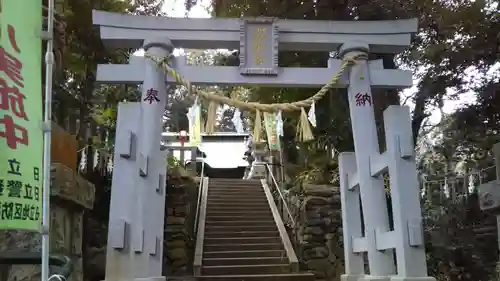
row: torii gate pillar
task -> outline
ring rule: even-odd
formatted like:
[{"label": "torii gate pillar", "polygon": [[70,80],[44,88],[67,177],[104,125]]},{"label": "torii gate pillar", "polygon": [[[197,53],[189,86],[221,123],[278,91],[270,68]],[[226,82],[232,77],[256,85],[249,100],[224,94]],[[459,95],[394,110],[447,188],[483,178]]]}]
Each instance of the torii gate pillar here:
[{"label": "torii gate pillar", "polygon": [[[137,103],[121,103],[118,108],[118,119],[114,157],[115,166],[113,175],[112,194],[110,206],[110,222],[108,234],[106,265],[106,281],[127,281],[131,280],[142,281],[160,281],[165,279],[162,274],[163,238],[164,231],[166,168],[166,152],[161,152],[161,134],[163,130],[163,117],[167,95],[164,71],[154,61],[146,61],[140,71],[144,73],[144,77],[141,101]],[[170,40],[163,38],[150,40],[145,40],[143,48],[148,53],[155,56],[164,57],[169,55],[173,49]]]},{"label": "torii gate pillar", "polygon": [[[346,274],[342,276],[342,281],[355,281],[359,280],[372,281],[435,281],[435,278],[427,276],[426,256],[424,247],[419,188],[412,135],[410,112],[406,106],[390,106],[384,112],[384,121],[387,151],[380,153],[371,90],[372,84],[367,61],[359,61],[350,69],[349,78],[348,96],[355,152],[343,152],[339,157],[343,231]],[[346,57],[351,52],[369,54],[369,44],[352,41],[340,48],[339,54]],[[383,175],[389,171],[394,230],[390,229],[385,187]],[[366,251],[368,258],[369,274],[365,275],[363,255]],[[362,226],[361,217],[363,217],[364,232]],[[397,259],[394,263],[394,251]]]},{"label": "torii gate pillar", "polygon": [[[163,131],[163,119],[167,96],[164,70],[153,61],[149,60],[145,64],[144,79],[140,104],[140,122],[138,144],[138,177],[136,177],[137,209],[134,221],[135,228],[133,244],[135,248],[133,263],[136,278],[162,276],[162,261],[165,206],[166,163],[165,154],[160,151],[161,145],[161,135]],[[167,57],[173,50],[173,46],[170,40],[165,38],[146,39],[143,47],[145,52],[158,57]]]}]

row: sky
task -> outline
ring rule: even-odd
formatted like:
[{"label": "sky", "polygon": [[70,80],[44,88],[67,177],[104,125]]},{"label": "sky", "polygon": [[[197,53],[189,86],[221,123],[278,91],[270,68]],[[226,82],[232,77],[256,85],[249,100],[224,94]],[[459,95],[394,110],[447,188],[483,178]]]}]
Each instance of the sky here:
[{"label": "sky", "polygon": [[[446,100],[444,103],[443,112],[446,114],[452,113],[456,109],[461,106],[475,101],[474,93],[471,92],[460,95],[459,99],[455,100]],[[186,13],[184,5],[184,0],[165,0],[165,4],[162,10],[170,17],[185,17]],[[204,150],[207,154],[207,162],[212,162],[211,165],[218,166],[224,166],[224,162],[228,161],[228,159],[222,159],[218,157],[220,152],[225,150],[214,144],[207,144]],[[197,5],[193,7],[187,15],[190,18],[210,18],[209,7],[210,0],[199,0]],[[434,124],[439,123],[442,117],[440,111],[436,109],[431,111],[430,122]],[[413,95],[416,91],[416,86],[404,90],[401,96],[401,100],[405,100],[408,95]],[[226,165],[235,166],[241,163],[241,158],[238,156],[233,159]],[[407,101],[405,105],[406,105],[413,109],[413,105],[411,101]],[[472,78],[475,72],[472,69],[468,74]],[[238,148],[235,147],[234,150],[239,152],[243,149],[238,146]],[[173,54],[180,54],[181,50],[175,50]],[[415,79],[414,84],[415,85],[419,82]],[[143,52],[138,52],[137,55],[139,55]],[[211,158],[210,155],[214,155]]]},{"label": "sky", "polygon": [[[163,8],[163,12],[167,13],[168,16],[173,17],[185,17],[186,11],[184,5],[184,0],[166,0]],[[191,9],[187,17],[198,18],[208,18],[211,16],[208,12],[210,1],[204,0],[199,0],[197,5]]]}]

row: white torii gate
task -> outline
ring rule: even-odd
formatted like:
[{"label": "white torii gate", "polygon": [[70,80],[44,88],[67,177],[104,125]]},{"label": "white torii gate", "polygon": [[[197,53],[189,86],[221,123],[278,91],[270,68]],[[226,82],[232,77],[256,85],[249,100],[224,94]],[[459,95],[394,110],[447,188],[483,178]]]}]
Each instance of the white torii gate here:
[{"label": "white torii gate", "polygon": [[[346,281],[356,280],[431,281],[427,274],[416,168],[414,157],[409,109],[405,107],[391,106],[383,113],[388,150],[380,154],[372,101],[371,88],[398,89],[412,86],[412,74],[406,71],[384,69],[381,60],[370,61],[360,60],[339,80],[338,87],[347,87],[354,140],[355,151],[340,154],[340,164],[343,228],[346,271],[342,278]],[[278,67],[278,54],[280,50],[303,51],[338,51],[341,58],[356,53],[399,53],[409,46],[412,33],[417,31],[417,19],[390,21],[325,21],[279,20],[267,18],[239,19],[180,19],[128,15],[98,11],[93,11],[94,24],[99,25],[102,39],[107,46],[118,48],[142,48],[151,55],[162,57],[170,55],[174,48],[210,49],[223,48],[240,50],[240,67],[186,65],[183,58],[172,58],[171,65],[176,71],[194,84],[253,85],[318,88],[329,82],[332,75],[339,71],[342,60],[329,59],[327,68]],[[98,65],[97,80],[102,83],[120,83],[143,84],[142,101],[137,103],[123,103],[119,106],[107,252],[106,281],[162,280],[162,257],[165,186],[165,155],[160,154],[161,121],[166,99],[166,84],[176,82],[148,58],[133,57],[127,65]],[[379,175],[385,171],[389,171],[394,219],[394,230],[390,230],[383,179]],[[369,274],[365,274],[362,253],[368,252]],[[361,227],[360,197],[363,208],[364,234]],[[396,265],[393,256],[394,249],[396,253]]]}]

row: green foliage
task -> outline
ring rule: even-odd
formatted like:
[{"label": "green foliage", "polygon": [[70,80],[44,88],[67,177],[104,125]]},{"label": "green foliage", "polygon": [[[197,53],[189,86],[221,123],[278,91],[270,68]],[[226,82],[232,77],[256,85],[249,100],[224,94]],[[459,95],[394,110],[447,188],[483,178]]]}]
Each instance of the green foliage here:
[{"label": "green foliage", "polygon": [[441,200],[440,207],[427,201],[423,202],[424,210],[424,217],[426,230],[425,234],[426,248],[428,255],[429,274],[440,280],[479,280],[488,281],[494,274],[495,269],[494,264],[497,258],[497,251],[492,250],[491,246],[496,244],[495,230],[489,233],[485,233],[479,230],[495,224],[495,216],[488,216],[480,211],[477,204],[477,195],[473,194],[462,201],[454,202],[447,199]]},{"label": "green foliage", "polygon": [[171,155],[167,157],[167,170],[169,170],[180,167],[182,166],[180,161],[175,157]]}]

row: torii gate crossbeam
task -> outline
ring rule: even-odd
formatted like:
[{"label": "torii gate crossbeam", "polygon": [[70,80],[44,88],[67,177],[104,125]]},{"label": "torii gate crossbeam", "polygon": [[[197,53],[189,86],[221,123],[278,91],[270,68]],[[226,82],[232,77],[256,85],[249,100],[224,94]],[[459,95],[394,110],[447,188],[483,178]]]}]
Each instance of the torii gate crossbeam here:
[{"label": "torii gate crossbeam", "polygon": [[[192,49],[240,49],[241,19],[192,19],[129,15],[99,11],[93,11],[93,23],[100,26],[101,38],[108,47],[117,48],[141,48],[145,38],[151,38],[168,37],[176,47]],[[279,28],[279,49],[286,51],[328,51],[338,50],[343,43],[361,39],[369,45],[372,53],[399,53],[407,49],[411,41],[411,34],[417,30],[418,24],[418,19],[408,19],[406,20],[380,21],[337,21],[297,20],[277,20],[276,23]]]}]

